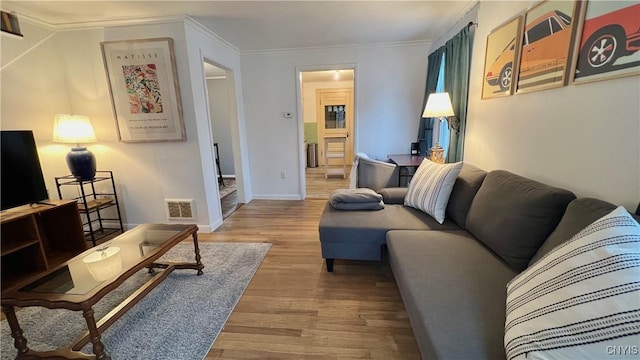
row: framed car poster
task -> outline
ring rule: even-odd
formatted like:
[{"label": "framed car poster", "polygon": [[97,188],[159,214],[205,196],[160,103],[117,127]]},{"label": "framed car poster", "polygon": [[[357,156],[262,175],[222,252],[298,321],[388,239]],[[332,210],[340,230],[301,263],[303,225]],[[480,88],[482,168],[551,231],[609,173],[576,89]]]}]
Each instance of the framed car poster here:
[{"label": "framed car poster", "polygon": [[169,38],[148,39],[124,41],[102,42],[101,45],[119,140],[125,142],[186,141],[178,80],[173,49],[173,40]]},{"label": "framed car poster", "polygon": [[575,35],[575,22],[580,2],[576,1],[544,1],[535,5],[526,12],[516,93],[521,93],[566,86],[570,66],[571,52]]},{"label": "framed car poster", "polygon": [[640,2],[599,1],[589,1],[581,10],[580,16],[581,20],[574,52],[575,53],[572,70],[573,83],[577,84],[640,74],[640,32]]},{"label": "framed car poster", "polygon": [[523,17],[522,15],[518,15],[493,30],[487,37],[483,78],[482,99],[487,99],[499,97],[508,96],[513,93],[517,68],[521,42]]}]

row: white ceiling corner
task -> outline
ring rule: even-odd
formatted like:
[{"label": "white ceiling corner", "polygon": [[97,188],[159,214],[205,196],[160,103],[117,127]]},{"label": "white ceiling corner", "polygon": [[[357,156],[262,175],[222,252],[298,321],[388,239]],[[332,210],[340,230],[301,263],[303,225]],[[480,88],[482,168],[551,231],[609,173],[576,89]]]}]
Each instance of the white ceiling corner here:
[{"label": "white ceiling corner", "polygon": [[287,49],[425,42],[436,40],[479,1],[467,0],[367,1],[215,1],[211,0],[189,1],[114,1],[89,0],[79,1],[2,1],[2,9],[46,24],[55,29],[78,29],[116,24],[130,24],[179,18],[191,18],[241,52],[264,51]]}]

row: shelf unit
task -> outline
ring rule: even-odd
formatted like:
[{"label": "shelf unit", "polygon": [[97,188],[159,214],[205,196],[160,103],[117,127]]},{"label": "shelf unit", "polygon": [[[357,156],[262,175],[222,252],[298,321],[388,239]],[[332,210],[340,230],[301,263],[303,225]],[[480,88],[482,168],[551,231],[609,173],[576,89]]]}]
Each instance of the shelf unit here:
[{"label": "shelf unit", "polygon": [[[346,179],[346,162],[347,164],[346,155],[346,136],[324,136],[324,149],[325,155],[324,159],[325,165],[325,179],[332,175],[339,175]],[[342,163],[338,166],[331,164],[329,164],[330,160],[336,160],[340,159]],[[332,147],[331,144],[335,144]]]},{"label": "shelf unit", "polygon": [[77,202],[70,200],[47,200],[45,204],[27,205],[9,209],[0,213],[1,259],[2,289],[6,289],[33,276],[56,266],[86,250],[86,245],[82,229],[82,225]]},{"label": "shelf unit", "polygon": [[[114,178],[112,171],[96,171],[96,175],[93,179],[85,181],[76,179],[73,175],[69,175],[55,178],[58,195],[63,200],[62,188],[69,186],[75,187],[78,191],[78,195],[70,198],[78,203],[79,212],[82,216],[82,226],[86,240],[91,241],[94,246],[103,238],[124,232]],[[110,208],[115,208],[116,217],[105,217],[101,212]],[[119,227],[107,227],[105,222],[116,223],[116,220]],[[95,189],[104,184],[99,192]]]}]

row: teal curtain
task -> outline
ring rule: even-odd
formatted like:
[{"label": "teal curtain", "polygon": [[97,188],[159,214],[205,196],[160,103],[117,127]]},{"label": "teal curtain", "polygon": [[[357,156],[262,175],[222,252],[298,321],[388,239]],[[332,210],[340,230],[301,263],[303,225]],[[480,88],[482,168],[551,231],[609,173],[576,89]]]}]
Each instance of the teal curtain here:
[{"label": "teal curtain", "polygon": [[467,26],[451,39],[444,45],[445,61],[445,65],[444,88],[450,95],[455,116],[449,117],[450,140],[446,162],[450,163],[454,162],[458,162],[462,160],[464,148],[464,137],[466,126],[466,122],[471,54],[473,35],[475,28],[474,26]]},{"label": "teal curtain", "polygon": [[[428,56],[428,60],[427,75],[425,91],[423,102],[420,112],[421,116],[424,110],[429,94],[435,92],[436,90],[441,63],[441,59],[444,52],[443,48],[441,47]],[[433,146],[433,126],[434,118],[421,118],[418,133],[419,153],[425,155],[426,155],[428,150]]]}]

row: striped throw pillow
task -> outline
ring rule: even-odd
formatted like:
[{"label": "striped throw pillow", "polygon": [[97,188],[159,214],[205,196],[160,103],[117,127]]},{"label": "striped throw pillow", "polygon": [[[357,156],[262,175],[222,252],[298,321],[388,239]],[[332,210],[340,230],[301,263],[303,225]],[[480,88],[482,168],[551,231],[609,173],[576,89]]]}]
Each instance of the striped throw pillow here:
[{"label": "striped throw pillow", "polygon": [[437,164],[425,158],[412,177],[405,200],[404,205],[418,209],[428,214],[441,224],[444,222],[447,204],[454,184],[462,167],[462,162],[450,164]]},{"label": "striped throw pillow", "polygon": [[623,207],[619,207],[611,213],[595,221],[566,242],[562,243],[507,284],[505,336],[504,340],[507,359],[584,359],[637,358],[640,344],[640,226]]}]

